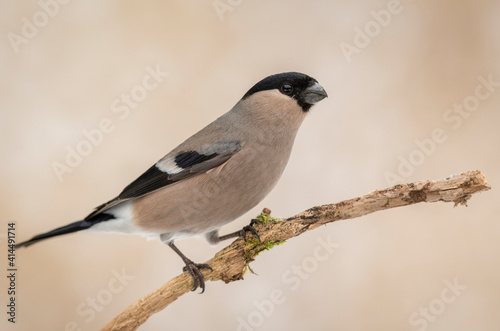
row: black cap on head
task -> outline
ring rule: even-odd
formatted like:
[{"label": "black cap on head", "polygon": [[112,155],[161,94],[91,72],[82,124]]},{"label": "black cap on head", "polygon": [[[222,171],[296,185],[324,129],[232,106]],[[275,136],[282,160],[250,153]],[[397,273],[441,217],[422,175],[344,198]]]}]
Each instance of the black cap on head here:
[{"label": "black cap on head", "polygon": [[278,89],[281,93],[297,100],[297,102],[302,108],[305,111],[309,110],[313,104],[327,97],[327,93],[315,79],[307,75],[296,72],[287,72],[268,76],[256,84],[244,95],[242,99],[245,99],[257,92]]}]

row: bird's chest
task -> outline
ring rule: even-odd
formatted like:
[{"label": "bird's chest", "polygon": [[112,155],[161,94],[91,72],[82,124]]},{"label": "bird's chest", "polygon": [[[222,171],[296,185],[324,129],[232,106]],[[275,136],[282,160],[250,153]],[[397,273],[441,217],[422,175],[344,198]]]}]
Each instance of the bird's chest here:
[{"label": "bird's chest", "polygon": [[256,204],[262,200],[272,189],[278,181],[285,168],[289,158],[292,147],[293,140],[289,143],[284,142],[268,141],[262,140],[252,144],[245,145],[241,151],[222,166],[218,175],[219,180],[228,180],[223,186],[226,190],[235,194],[240,194],[239,200],[243,203]]}]

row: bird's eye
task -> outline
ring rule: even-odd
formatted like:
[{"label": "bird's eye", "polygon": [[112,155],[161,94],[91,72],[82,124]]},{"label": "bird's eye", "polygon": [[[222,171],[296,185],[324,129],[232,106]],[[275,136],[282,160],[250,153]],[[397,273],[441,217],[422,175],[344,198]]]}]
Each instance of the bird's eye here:
[{"label": "bird's eye", "polygon": [[293,89],[292,85],[291,85],[287,83],[286,83],[282,85],[281,90],[284,94],[290,94],[293,90]]}]

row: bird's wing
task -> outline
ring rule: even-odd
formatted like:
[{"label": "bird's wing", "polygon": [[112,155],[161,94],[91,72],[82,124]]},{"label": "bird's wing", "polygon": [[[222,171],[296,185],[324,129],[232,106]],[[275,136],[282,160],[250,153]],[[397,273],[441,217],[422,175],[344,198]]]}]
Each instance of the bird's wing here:
[{"label": "bird's wing", "polygon": [[223,139],[214,143],[204,145],[195,150],[184,151],[175,153],[169,153],[130,184],[114,199],[97,207],[91,214],[86,217],[86,220],[124,201],[140,197],[180,181],[185,180],[201,173],[205,173],[223,164],[242,149],[243,143],[236,140],[227,140]]}]

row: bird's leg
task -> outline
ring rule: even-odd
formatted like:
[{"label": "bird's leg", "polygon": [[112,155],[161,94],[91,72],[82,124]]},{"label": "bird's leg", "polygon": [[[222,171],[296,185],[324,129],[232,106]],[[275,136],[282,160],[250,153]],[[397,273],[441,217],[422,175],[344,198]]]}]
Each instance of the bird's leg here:
[{"label": "bird's leg", "polygon": [[195,291],[199,286],[202,290],[202,294],[205,290],[205,286],[204,277],[200,270],[204,268],[213,271],[213,269],[207,264],[197,264],[188,258],[174,245],[173,241],[167,243],[181,258],[185,264],[183,271],[188,271],[191,276],[193,280],[194,284],[192,291]]},{"label": "bird's leg", "polygon": [[249,231],[253,233],[257,238],[260,244],[260,237],[257,231],[253,226],[257,223],[262,223],[262,221],[258,219],[252,219],[249,225],[244,226],[242,229],[229,234],[220,236],[218,233],[218,230],[215,230],[206,234],[207,240],[212,244],[216,244],[221,241],[229,239],[239,237],[243,237],[246,243],[246,232]]}]

